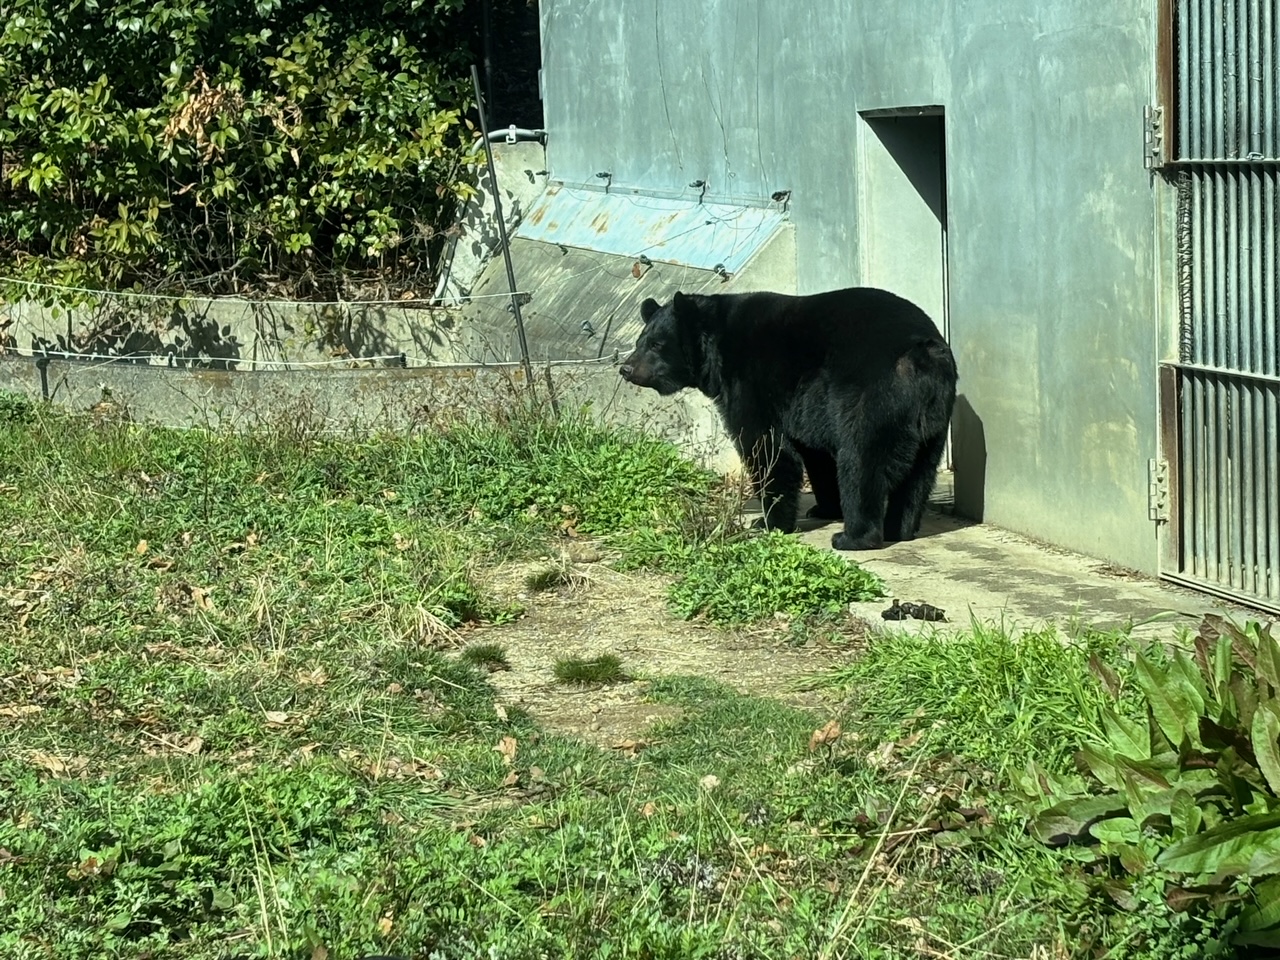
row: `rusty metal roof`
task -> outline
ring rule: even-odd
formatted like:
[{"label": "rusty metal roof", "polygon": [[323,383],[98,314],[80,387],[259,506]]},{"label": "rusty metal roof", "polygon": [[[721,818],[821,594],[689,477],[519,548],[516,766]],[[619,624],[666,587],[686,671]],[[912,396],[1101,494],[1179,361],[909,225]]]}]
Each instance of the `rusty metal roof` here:
[{"label": "rusty metal roof", "polygon": [[551,184],[531,206],[515,232],[515,237],[631,258],[644,255],[652,260],[713,271],[720,264],[729,274],[738,271],[784,222],[781,209],[654,197],[627,192],[604,192]]}]

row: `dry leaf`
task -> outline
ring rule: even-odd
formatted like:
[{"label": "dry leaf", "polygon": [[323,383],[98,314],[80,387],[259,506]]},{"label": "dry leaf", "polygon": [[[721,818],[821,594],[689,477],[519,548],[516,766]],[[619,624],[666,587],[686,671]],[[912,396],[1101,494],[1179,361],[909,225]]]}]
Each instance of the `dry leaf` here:
[{"label": "dry leaf", "polygon": [[192,586],[191,591],[192,601],[197,608],[204,611],[213,611],[213,605],[208,592],[201,588]]},{"label": "dry leaf", "polygon": [[517,785],[519,781],[519,773],[513,770],[502,780],[502,786],[509,788]]},{"label": "dry leaf", "polygon": [[492,748],[503,756],[504,762],[508,766],[512,764],[516,755],[517,749],[517,741],[512,737],[508,736],[504,736],[500,742]]},{"label": "dry leaf", "polygon": [[531,766],[529,770],[529,776],[534,781],[541,781],[545,780],[545,773],[543,769],[537,766]]},{"label": "dry leaf", "polygon": [[392,917],[384,915],[378,922],[377,926],[380,932],[384,935],[390,934],[393,926]]},{"label": "dry leaf", "polygon": [[717,788],[721,784],[719,779],[716,775],[709,774],[700,779],[699,784],[703,789],[709,792]]},{"label": "dry leaf", "polygon": [[311,960],[328,960],[328,951],[326,947],[322,945],[316,945],[313,949],[311,956]]},{"label": "dry leaf", "polygon": [[634,757],[638,751],[647,746],[647,741],[626,738],[611,745],[611,749],[619,750],[629,757]]},{"label": "dry leaf", "polygon": [[199,754],[203,748],[204,742],[202,738],[198,736],[193,736],[178,748],[183,752],[193,756]]},{"label": "dry leaf", "polygon": [[140,539],[136,545],[135,550],[138,555],[143,555],[148,551],[149,545],[147,539]]},{"label": "dry leaf", "polygon": [[268,725],[280,726],[289,723],[289,713],[282,711],[266,711],[265,715]]},{"label": "dry leaf", "polygon": [[479,848],[483,848],[487,846],[487,842],[483,837],[473,834],[468,838],[468,842],[473,846]]},{"label": "dry leaf", "polygon": [[652,817],[657,812],[658,808],[656,804],[650,801],[643,804],[640,808],[640,812],[643,817],[648,818]]},{"label": "dry leaf", "polygon": [[494,707],[496,716],[502,720],[508,720],[508,712],[502,704],[495,704]]},{"label": "dry leaf", "polygon": [[895,743],[892,741],[887,741],[868,754],[866,758],[867,765],[876,768],[882,768],[888,765],[888,762],[895,748]]},{"label": "dry leaf", "polygon": [[641,267],[638,261],[633,263],[633,266],[631,272],[633,278],[638,279],[640,278],[642,274]]},{"label": "dry leaf", "polygon": [[42,712],[43,708],[38,705],[20,705],[8,707],[0,707],[0,717],[17,717],[30,716]]},{"label": "dry leaf", "polygon": [[78,757],[63,759],[43,751],[34,751],[30,758],[33,764],[46,770],[55,776],[71,776],[83,771],[88,765],[86,758]]},{"label": "dry leaf", "polygon": [[839,723],[834,719],[829,721],[821,728],[814,731],[810,736],[808,750],[812,752],[821,746],[833,743],[841,737],[842,731]]}]

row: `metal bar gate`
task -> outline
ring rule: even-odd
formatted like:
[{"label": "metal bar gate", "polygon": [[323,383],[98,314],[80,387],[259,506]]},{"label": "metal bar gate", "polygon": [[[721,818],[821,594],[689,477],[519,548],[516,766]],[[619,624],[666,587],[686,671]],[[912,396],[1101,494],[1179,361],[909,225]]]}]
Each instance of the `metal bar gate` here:
[{"label": "metal bar gate", "polygon": [[1163,365],[1161,397],[1172,511],[1167,554],[1174,566],[1164,576],[1255,606],[1280,610],[1280,268],[1277,263],[1280,229],[1280,24],[1276,0],[1172,0],[1170,33],[1162,47],[1165,129],[1169,131],[1162,161],[1178,190],[1177,261],[1180,334],[1178,361]]}]

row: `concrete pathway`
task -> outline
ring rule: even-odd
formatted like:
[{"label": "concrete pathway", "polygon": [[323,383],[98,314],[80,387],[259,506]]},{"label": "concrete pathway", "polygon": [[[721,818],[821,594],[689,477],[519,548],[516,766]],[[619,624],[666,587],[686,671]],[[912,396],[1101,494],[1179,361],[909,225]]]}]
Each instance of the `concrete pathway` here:
[{"label": "concrete pathway", "polygon": [[[1052,624],[1064,629],[1077,625],[1107,629],[1131,627],[1134,635],[1173,637],[1180,626],[1194,630],[1204,613],[1223,613],[1242,623],[1251,618],[1266,621],[1267,615],[1226,604],[1210,596],[1181,588],[1073,552],[1051,547],[993,526],[965,521],[950,515],[950,475],[943,474],[919,536],[912,542],[888,545],[884,550],[854,554],[854,559],[886,581],[888,600],[852,605],[853,612],[879,627],[912,631],[967,628],[971,618],[1021,631]],[[925,602],[946,611],[947,625],[916,620],[886,621],[880,616],[894,598],[904,602]],[[800,538],[828,550],[835,525],[804,522]],[[813,501],[804,497],[802,513]]]}]

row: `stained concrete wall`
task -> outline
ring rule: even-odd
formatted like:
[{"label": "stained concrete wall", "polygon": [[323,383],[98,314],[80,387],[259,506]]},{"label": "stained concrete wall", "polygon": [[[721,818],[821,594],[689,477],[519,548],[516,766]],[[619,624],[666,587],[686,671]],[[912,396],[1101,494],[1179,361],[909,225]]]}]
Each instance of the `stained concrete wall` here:
[{"label": "stained concrete wall", "polygon": [[[47,361],[0,356],[0,389],[43,399],[72,411],[127,416],[134,420],[178,427],[204,426],[235,429],[265,425],[284,429],[293,423],[337,433],[440,427],[467,417],[490,416],[527,398],[528,389],[521,366],[513,365],[293,371],[236,371],[165,367],[124,362]],[[562,412],[584,410],[602,422],[640,429],[669,440],[712,469],[735,474],[741,466],[711,401],[692,391],[668,399],[624,383],[611,362],[584,364],[543,365],[535,368],[534,395],[546,403],[553,395]]]},{"label": "stained concrete wall", "polygon": [[957,508],[998,524],[1139,569],[1154,571],[1159,551],[1146,503],[1147,459],[1156,455],[1157,324],[1152,184],[1141,162],[1142,108],[1153,97],[1155,5],[1145,0],[932,0],[892,4],[862,0],[542,0],[545,114],[551,179],[585,185],[607,169],[615,187],[697,197],[693,180],[706,179],[708,198],[762,198],[789,189],[801,293],[861,282],[865,234],[860,199],[860,113],[939,104],[946,113],[949,332],[959,363],[961,396],[954,429]]}]

